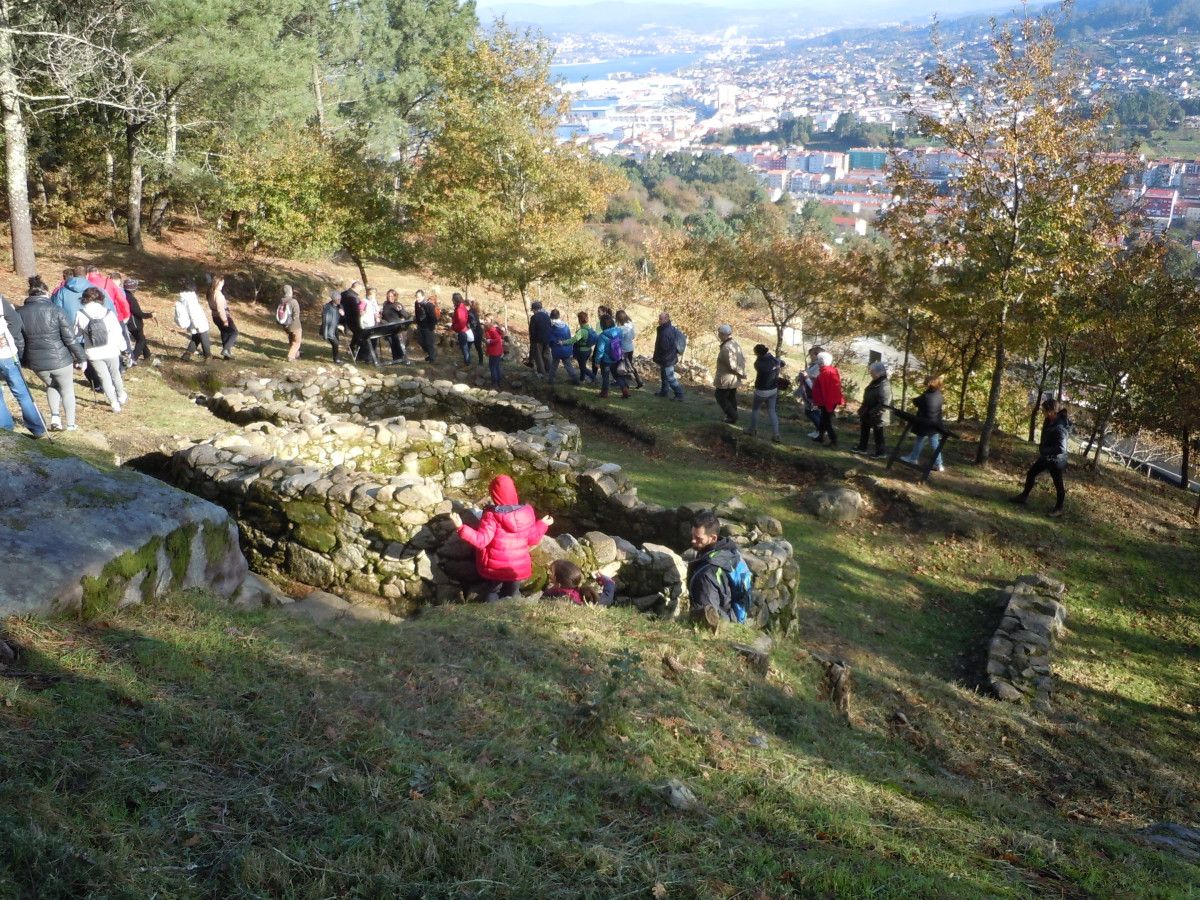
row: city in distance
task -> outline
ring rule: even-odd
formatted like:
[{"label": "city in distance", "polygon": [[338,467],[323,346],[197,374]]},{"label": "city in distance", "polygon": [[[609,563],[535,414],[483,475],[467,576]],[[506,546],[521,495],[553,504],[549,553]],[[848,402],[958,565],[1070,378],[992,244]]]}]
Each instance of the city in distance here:
[{"label": "city in distance", "polygon": [[946,18],[979,13],[1002,14],[1011,10],[1014,4],[987,0],[941,0],[925,3],[908,3],[895,0],[871,0],[850,6],[828,2],[804,3],[763,0],[740,3],[731,0],[700,4],[674,0],[662,0],[646,4],[595,2],[588,3],[556,2],[527,3],[502,0],[483,0],[477,5],[481,19],[502,16],[511,24],[534,26],[550,34],[565,33],[580,34],[590,32],[633,36],[678,31],[695,33],[731,29],[754,35],[809,28],[861,27],[891,23],[922,24],[936,16]]}]

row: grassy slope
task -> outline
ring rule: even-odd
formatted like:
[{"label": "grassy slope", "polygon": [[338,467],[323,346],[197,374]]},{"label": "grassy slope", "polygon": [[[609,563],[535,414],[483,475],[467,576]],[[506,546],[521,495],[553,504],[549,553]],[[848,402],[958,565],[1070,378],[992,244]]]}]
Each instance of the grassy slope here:
[{"label": "grassy slope", "polygon": [[[64,897],[100,887],[112,896],[269,894],[287,896],[645,896],[659,882],[674,896],[781,896],[800,892],[854,896],[1181,895],[1196,872],[1131,846],[1111,831],[1048,815],[1041,803],[982,789],[976,781],[946,771],[904,735],[847,726],[814,692],[816,668],[795,646],[777,650],[770,678],[755,676],[720,639],[617,611],[529,603],[436,610],[404,628],[356,626],[330,633],[270,613],[242,614],[194,597],[127,612],[96,626],[22,622],[14,630],[44,683],[0,683],[0,719],[8,735],[0,754],[8,775],[0,788],[0,882],[15,892]],[[670,809],[657,789],[673,777],[690,785],[704,810]],[[599,723],[580,726],[579,704],[603,696]],[[671,676],[660,662],[665,650],[691,671]]]},{"label": "grassy slope", "polygon": [[[743,892],[911,895],[1062,894],[1186,895],[1200,874],[1128,842],[1129,829],[1156,819],[1197,822],[1200,615],[1192,572],[1198,543],[1175,492],[1110,474],[1074,478],[1069,517],[1059,526],[1003,503],[1029,451],[1002,442],[996,468],[976,471],[952,454],[950,473],[929,489],[883,480],[903,495],[845,531],[829,531],[799,510],[813,462],[844,471],[850,457],[802,445],[770,464],[725,446],[706,395],[675,406],[640,393],[618,410],[659,437],[652,451],[571,411],[585,425],[588,451],[627,466],[648,501],[673,504],[736,494],[780,517],[804,567],[799,644],[776,653],[777,675],[761,684],[718,642],[623,614],[551,609],[443,610],[397,631],[367,629],[333,637],[293,624],[182,601],[93,627],[16,623],[37,671],[69,676],[54,688],[4,679],[0,716],[11,738],[0,747],[0,770],[20,773],[4,787],[0,861],[19,885],[60,877],[54,894],[109,881],[123,892],[403,893],[397,885],[466,882],[445,893],[638,895],[660,880],[676,895],[720,895],[724,882]],[[178,393],[212,389],[246,371],[272,372],[282,365],[283,346],[266,305],[234,304],[245,338],[237,362],[138,368],[130,379],[134,405],[119,419],[87,401],[78,433],[57,438],[75,450],[127,460],[174,434],[196,436],[227,428]],[[1033,568],[1067,579],[1072,630],[1056,666],[1065,688],[1049,716],[999,704],[976,693],[983,643],[999,616],[996,587]],[[597,735],[575,736],[566,713],[602,683],[615,654],[627,645],[645,657],[612,722]],[[157,246],[131,269],[149,283],[148,304],[169,322],[168,276],[203,260],[203,244],[185,236]],[[840,653],[855,666],[853,730],[812,698],[819,673],[798,646]],[[716,818],[667,811],[650,788],[673,776],[687,779]],[[664,648],[705,671],[677,686],[663,679],[658,661]],[[277,275],[315,286],[351,270],[294,266]],[[118,266],[120,249],[98,241],[81,252]],[[376,283],[412,289],[421,279],[379,270]],[[301,368],[325,361],[310,332]],[[788,444],[806,445],[799,422],[785,423]],[[752,733],[768,736],[765,752],[745,743]],[[914,727],[893,725],[899,711]]]}]

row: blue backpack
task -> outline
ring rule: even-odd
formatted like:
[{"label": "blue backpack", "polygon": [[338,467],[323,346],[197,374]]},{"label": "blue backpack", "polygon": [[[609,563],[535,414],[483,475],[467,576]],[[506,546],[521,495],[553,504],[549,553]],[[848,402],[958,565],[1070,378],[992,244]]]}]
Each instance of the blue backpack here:
[{"label": "blue backpack", "polygon": [[745,622],[753,604],[753,576],[744,559],[739,556],[737,564],[731,572],[725,573],[724,569],[719,569],[719,578],[724,578],[727,574],[730,579],[731,608],[735,620],[739,623]]}]

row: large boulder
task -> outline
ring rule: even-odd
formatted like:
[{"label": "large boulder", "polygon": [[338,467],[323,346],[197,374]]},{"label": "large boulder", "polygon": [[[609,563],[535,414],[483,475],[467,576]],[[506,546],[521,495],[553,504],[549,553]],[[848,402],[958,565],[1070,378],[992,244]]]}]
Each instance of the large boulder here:
[{"label": "large boulder", "polygon": [[864,507],[864,502],[861,494],[848,486],[835,484],[822,486],[812,489],[805,495],[804,504],[806,510],[825,522],[833,524],[848,524],[856,521]]},{"label": "large boulder", "polygon": [[86,616],[101,615],[118,607],[154,598],[174,589],[203,586],[224,597],[234,597],[249,571],[239,546],[236,525],[222,508],[129,469],[99,468],[47,442],[0,431],[0,606],[0,616],[78,610]]}]

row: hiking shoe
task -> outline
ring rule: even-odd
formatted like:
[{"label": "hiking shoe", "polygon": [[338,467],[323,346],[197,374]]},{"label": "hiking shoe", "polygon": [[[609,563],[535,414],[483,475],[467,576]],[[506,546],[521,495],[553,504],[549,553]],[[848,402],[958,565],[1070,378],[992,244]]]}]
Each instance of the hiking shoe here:
[{"label": "hiking shoe", "polygon": [[65,430],[68,431],[76,431],[77,429],[77,425],[73,424],[68,424],[70,425],[67,425]]},{"label": "hiking shoe", "polygon": [[706,625],[715,635],[719,632],[721,620],[720,615],[714,606],[705,606],[703,616]]},{"label": "hiking shoe", "polygon": [[59,417],[52,417],[50,421],[49,428],[50,431],[62,431],[63,427],[61,421]]},{"label": "hiking shoe", "polygon": [[1027,497],[1024,495],[1017,495],[1012,497],[1008,498],[1008,502],[1016,505],[1020,505],[1024,506],[1027,502]]},{"label": "hiking shoe", "polygon": [[808,437],[815,440],[819,437],[819,432],[815,431],[813,431],[808,434]]},{"label": "hiking shoe", "polygon": [[868,449],[864,447],[853,447],[850,452],[857,455],[868,455]]},{"label": "hiking shoe", "polygon": [[1064,510],[1061,508],[1055,508],[1050,511],[1046,514],[1050,518],[1060,518],[1064,516]]}]

